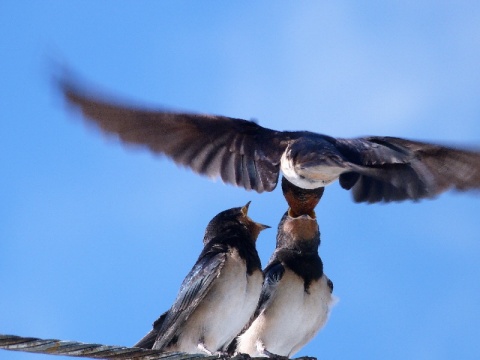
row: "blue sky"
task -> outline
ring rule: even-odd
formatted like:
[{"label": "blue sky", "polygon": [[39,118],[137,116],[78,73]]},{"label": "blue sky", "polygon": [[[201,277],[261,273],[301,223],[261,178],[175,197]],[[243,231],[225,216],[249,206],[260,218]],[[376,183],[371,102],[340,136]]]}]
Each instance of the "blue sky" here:
[{"label": "blue sky", "polygon": [[[480,3],[476,1],[255,2],[185,1],[55,1],[27,2],[4,0],[0,3],[0,159],[2,166],[0,181],[0,333],[131,346],[148,331],[155,318],[171,305],[180,284],[200,253],[205,226],[216,213],[251,201],[250,217],[275,228],[262,232],[257,247],[264,265],[273,251],[276,227],[286,207],[280,190],[260,195],[208,180],[144,151],[124,148],[85,125],[65,107],[48,78],[54,61],[70,66],[91,83],[140,105],[159,106],[258,120],[261,125],[280,130],[309,130],[336,136],[389,135],[444,143],[480,146]],[[478,326],[480,319],[480,198],[471,194],[447,193],[432,201],[386,205],[355,205],[348,193],[335,184],[329,186],[317,210],[322,236],[321,254],[327,275],[333,280],[339,301],[325,329],[297,355],[314,355],[322,359],[479,359]],[[0,351],[0,359],[52,359],[46,356]]]}]

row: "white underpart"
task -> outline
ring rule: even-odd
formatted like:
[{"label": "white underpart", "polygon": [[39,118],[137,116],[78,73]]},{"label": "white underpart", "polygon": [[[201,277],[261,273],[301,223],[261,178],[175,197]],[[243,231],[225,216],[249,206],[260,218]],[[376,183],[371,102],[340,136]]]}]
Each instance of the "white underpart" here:
[{"label": "white underpart", "polygon": [[295,166],[292,159],[287,158],[287,151],[285,151],[282,156],[281,161],[281,170],[286,179],[298,187],[305,189],[313,189],[326,186],[337,180],[340,175],[347,170],[345,168],[328,165],[321,165],[304,168],[300,166]]},{"label": "white underpart", "polygon": [[290,357],[300,350],[307,342],[311,340],[326,323],[331,309],[337,300],[331,293],[325,275],[317,281],[311,282],[309,292],[305,292],[303,279],[291,271],[286,271],[279,283],[275,286],[265,309],[255,320],[246,332],[238,338],[237,352],[246,353],[253,357],[266,356],[265,351],[282,356]]},{"label": "white underpart", "polygon": [[186,322],[184,327],[180,332],[177,343],[165,349],[165,351],[176,351],[190,353],[204,353],[220,351],[232,341],[250,319],[256,308],[262,287],[263,277],[260,270],[255,271],[251,276],[247,276],[245,263],[236,250],[227,260],[219,276],[210,290],[201,303]]}]

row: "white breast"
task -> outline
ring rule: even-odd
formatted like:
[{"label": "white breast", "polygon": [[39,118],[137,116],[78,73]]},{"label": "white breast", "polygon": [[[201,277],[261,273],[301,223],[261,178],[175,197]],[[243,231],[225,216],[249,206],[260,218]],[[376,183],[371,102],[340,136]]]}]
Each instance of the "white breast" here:
[{"label": "white breast", "polygon": [[313,189],[326,186],[337,180],[341,173],[345,172],[345,168],[338,167],[327,165],[322,165],[307,167],[302,167],[294,163],[287,155],[288,150],[283,153],[281,160],[281,169],[283,174],[288,181],[297,186],[304,189]]},{"label": "white breast", "polygon": [[300,277],[289,270],[283,276],[273,293],[265,310],[259,315],[246,332],[238,338],[237,352],[248,353],[251,357],[266,356],[261,352],[265,349],[277,355],[290,357],[300,350],[325,324],[336,299],[331,295],[326,276],[317,281],[311,283],[308,293],[304,291],[304,282]]},{"label": "white breast", "polygon": [[247,276],[245,262],[235,250],[227,260],[219,276],[210,290],[201,303],[187,321],[185,328],[182,330],[176,345],[169,347],[165,351],[178,351],[190,353],[201,353],[198,347],[199,343],[203,343],[208,350],[215,352],[228,345],[242,329],[254,313],[260,295],[263,279],[261,271],[257,270],[251,276]]}]

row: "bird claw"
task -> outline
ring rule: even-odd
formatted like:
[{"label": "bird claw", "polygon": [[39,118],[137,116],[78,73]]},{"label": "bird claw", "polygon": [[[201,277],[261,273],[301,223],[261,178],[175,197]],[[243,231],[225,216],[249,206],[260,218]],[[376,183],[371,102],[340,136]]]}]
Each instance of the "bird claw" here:
[{"label": "bird claw", "polygon": [[199,343],[197,346],[199,350],[200,350],[205,353],[209,356],[211,356],[214,354],[211,351],[206,348],[204,343]]},{"label": "bird claw", "polygon": [[239,353],[235,352],[233,357],[230,358],[230,360],[250,360],[251,358],[252,357],[248,354],[244,353]]},{"label": "bird claw", "polygon": [[[231,353],[230,353],[227,351],[216,351],[214,355],[218,356],[219,359],[224,359],[224,360],[228,359],[232,359]],[[238,358],[239,360],[243,360],[242,358]],[[235,357],[236,359],[236,356]]]},{"label": "bird claw", "polygon": [[283,360],[287,360],[290,359],[286,356],[282,356],[282,355],[275,354],[271,352],[266,349],[263,349],[262,354],[267,356],[268,357],[272,359]]}]

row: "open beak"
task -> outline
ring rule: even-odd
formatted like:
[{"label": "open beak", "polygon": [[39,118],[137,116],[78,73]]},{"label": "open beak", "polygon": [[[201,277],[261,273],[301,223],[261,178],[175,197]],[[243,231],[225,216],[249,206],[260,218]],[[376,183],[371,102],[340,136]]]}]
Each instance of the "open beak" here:
[{"label": "open beak", "polygon": [[249,201],[246,205],[241,208],[241,211],[244,216],[247,216],[248,215],[248,211],[251,201]]},{"label": "open beak", "polygon": [[246,205],[241,208],[241,213],[242,211],[243,216],[248,217],[249,221],[257,228],[258,233],[263,230],[270,228],[271,228],[270,226],[258,223],[254,221],[250,218],[248,216],[248,211],[251,201],[249,201]]}]

